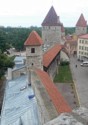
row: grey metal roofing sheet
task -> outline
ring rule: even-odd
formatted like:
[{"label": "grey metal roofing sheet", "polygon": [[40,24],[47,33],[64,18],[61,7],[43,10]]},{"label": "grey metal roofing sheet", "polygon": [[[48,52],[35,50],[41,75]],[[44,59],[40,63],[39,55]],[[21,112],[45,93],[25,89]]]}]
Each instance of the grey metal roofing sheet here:
[{"label": "grey metal roofing sheet", "polygon": [[38,113],[37,102],[35,96],[33,98],[29,99],[30,94],[31,95],[34,95],[33,89],[32,88],[28,86],[27,80],[27,76],[22,76],[18,78],[7,82],[6,89],[4,97],[3,108],[2,106],[1,121],[1,125],[19,125],[21,124],[20,122],[24,123],[22,124],[24,125],[39,125]]}]

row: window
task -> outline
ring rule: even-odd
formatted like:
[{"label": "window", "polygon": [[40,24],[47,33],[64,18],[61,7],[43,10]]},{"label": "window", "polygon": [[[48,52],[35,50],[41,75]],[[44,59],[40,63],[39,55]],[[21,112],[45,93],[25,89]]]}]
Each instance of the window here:
[{"label": "window", "polygon": [[83,45],[82,47],[82,51],[84,49]]},{"label": "window", "polygon": [[79,49],[81,49],[81,46],[79,46]]},{"label": "window", "polygon": [[82,40],[82,43],[84,43],[84,40]]},{"label": "window", "polygon": [[34,65],[32,62],[32,67]]},{"label": "window", "polygon": [[81,39],[80,42],[81,44]]},{"label": "window", "polygon": [[31,48],[31,53],[35,53],[35,48]]}]

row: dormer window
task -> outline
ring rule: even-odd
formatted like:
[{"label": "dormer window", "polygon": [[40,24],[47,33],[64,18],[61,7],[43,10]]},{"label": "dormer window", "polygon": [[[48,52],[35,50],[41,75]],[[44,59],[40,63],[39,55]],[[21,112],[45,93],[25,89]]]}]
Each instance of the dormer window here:
[{"label": "dormer window", "polygon": [[31,48],[31,53],[35,53],[35,48]]}]

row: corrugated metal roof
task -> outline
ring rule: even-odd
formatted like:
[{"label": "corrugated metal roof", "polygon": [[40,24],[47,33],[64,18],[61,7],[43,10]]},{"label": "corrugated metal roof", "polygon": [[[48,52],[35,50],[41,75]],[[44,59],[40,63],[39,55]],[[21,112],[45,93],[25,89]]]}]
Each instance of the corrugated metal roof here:
[{"label": "corrugated metal roof", "polygon": [[39,125],[38,112],[37,106],[37,102],[35,96],[34,97],[30,99],[29,97],[30,95],[34,95],[33,89],[29,86],[27,84],[27,76],[22,76],[18,78],[11,81],[8,81],[6,87],[6,89],[4,99],[2,110],[1,117],[1,125],[20,125],[22,121],[22,124],[24,125]]}]

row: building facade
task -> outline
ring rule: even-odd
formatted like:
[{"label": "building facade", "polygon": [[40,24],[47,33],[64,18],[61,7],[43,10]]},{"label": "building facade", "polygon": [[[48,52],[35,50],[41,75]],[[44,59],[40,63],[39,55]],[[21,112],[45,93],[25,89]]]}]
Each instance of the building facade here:
[{"label": "building facade", "polygon": [[88,58],[88,34],[84,34],[86,35],[83,35],[78,38],[78,42],[77,53],[77,58],[81,60],[85,60],[83,59]]},{"label": "building facade", "polygon": [[42,23],[42,38],[44,42],[44,44],[51,46],[52,45],[56,43],[61,43],[62,41],[61,42],[61,37],[65,34],[63,25],[60,21],[59,16],[58,17],[55,11],[53,6],[52,6],[49,11],[44,20]]},{"label": "building facade", "polygon": [[42,46],[43,42],[39,35],[38,36],[37,32],[33,31],[33,33],[32,31],[28,38],[25,42],[24,44],[26,47],[26,55],[27,69],[30,69],[34,67],[35,68],[43,69],[42,59],[43,61],[42,57],[43,59],[42,52]]},{"label": "building facade", "polygon": [[87,22],[84,17],[82,13],[80,16],[80,17],[77,22],[76,25],[75,31],[76,35],[82,35],[87,33]]}]

